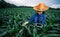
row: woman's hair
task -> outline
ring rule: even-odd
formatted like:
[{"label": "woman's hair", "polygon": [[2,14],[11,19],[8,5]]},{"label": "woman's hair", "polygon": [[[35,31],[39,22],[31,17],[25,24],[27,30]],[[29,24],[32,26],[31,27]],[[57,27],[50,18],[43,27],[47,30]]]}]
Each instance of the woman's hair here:
[{"label": "woman's hair", "polygon": [[[42,14],[45,14],[45,12],[44,10]],[[38,10],[37,12],[39,12]]]},{"label": "woman's hair", "polygon": [[43,14],[45,14],[45,11],[43,11]]}]

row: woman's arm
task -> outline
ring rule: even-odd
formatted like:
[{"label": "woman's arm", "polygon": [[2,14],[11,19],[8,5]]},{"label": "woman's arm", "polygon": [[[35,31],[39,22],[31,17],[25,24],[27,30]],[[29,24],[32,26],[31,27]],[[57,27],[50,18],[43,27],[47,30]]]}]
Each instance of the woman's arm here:
[{"label": "woman's arm", "polygon": [[26,24],[30,23],[28,22],[33,22],[34,16],[34,14],[29,20],[22,24],[24,25],[21,26],[26,26]]}]

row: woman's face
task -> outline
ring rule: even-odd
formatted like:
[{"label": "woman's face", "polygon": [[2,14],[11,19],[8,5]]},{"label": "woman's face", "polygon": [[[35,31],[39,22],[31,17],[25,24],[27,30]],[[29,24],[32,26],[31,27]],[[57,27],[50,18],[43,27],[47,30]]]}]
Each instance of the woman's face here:
[{"label": "woman's face", "polygon": [[39,11],[37,12],[39,15],[43,13],[43,11]]}]

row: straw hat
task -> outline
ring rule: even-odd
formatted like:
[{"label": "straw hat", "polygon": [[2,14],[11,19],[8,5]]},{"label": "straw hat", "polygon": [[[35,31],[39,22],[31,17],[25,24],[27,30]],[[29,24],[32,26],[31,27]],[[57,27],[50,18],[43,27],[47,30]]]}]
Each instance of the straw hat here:
[{"label": "straw hat", "polygon": [[33,7],[34,10],[39,11],[44,11],[48,10],[48,7],[43,3],[38,4],[37,6]]}]

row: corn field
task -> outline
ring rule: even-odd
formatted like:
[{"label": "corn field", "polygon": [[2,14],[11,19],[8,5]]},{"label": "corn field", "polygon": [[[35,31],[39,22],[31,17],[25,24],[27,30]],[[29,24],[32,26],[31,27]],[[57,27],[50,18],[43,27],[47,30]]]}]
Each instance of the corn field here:
[{"label": "corn field", "polygon": [[[32,16],[32,14],[34,14],[36,12],[32,8],[3,8],[3,9],[0,9],[0,37],[60,37],[60,10],[56,10],[56,9],[50,9],[45,12],[45,14],[47,18],[46,19],[48,19],[46,20],[46,26],[41,29],[40,30],[39,32],[37,31],[37,27],[36,26],[34,26],[34,23],[29,23],[29,24],[27,24],[24,28],[22,25],[25,21],[29,20],[29,19]],[[38,33],[37,32],[38,32]]]}]

